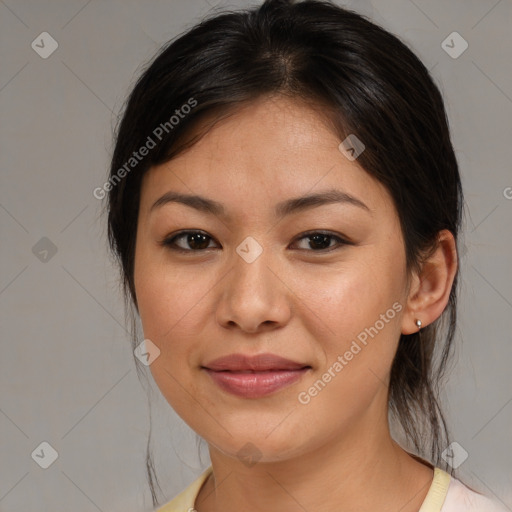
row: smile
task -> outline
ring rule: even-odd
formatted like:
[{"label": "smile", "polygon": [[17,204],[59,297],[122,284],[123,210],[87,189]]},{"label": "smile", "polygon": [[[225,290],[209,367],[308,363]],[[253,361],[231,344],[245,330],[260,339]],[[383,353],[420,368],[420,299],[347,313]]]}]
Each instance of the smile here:
[{"label": "smile", "polygon": [[212,379],[221,389],[235,395],[246,398],[259,398],[268,395],[286,387],[298,381],[311,367],[306,367],[301,369],[293,370],[246,371],[216,371],[204,368]]},{"label": "smile", "polygon": [[241,354],[231,354],[208,363],[202,367],[208,374],[215,384],[223,390],[237,396],[245,398],[258,398],[266,396],[293,384],[301,379],[306,372],[311,369],[311,366],[271,354],[261,354],[254,356],[248,356]]}]

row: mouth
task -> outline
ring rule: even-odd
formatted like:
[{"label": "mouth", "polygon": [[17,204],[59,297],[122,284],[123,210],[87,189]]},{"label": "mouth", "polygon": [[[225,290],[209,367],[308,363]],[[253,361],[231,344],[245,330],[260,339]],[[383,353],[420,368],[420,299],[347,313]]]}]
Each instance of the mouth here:
[{"label": "mouth", "polygon": [[241,354],[233,354],[212,361],[201,367],[210,377],[215,384],[223,390],[238,397],[249,398],[258,398],[269,395],[291,385],[301,379],[306,372],[311,369],[311,366],[271,354],[261,354],[254,356],[248,356]]}]

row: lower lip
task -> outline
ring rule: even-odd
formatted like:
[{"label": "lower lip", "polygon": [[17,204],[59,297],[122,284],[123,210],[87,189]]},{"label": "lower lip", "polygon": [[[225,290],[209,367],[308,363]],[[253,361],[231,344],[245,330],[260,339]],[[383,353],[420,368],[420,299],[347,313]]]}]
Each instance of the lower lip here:
[{"label": "lower lip", "polygon": [[288,370],[266,371],[251,373],[247,373],[224,371],[215,371],[205,368],[206,372],[210,375],[214,382],[222,389],[237,396],[247,398],[259,398],[268,395],[286,387],[298,381],[306,373],[309,368],[305,368],[298,370]]}]

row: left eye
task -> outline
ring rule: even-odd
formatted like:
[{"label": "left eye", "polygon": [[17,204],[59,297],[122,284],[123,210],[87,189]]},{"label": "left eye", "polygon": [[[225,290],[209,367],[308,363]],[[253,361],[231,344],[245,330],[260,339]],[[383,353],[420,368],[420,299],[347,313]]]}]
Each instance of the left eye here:
[{"label": "left eye", "polygon": [[[214,239],[207,234],[200,231],[183,231],[175,235],[162,241],[161,244],[172,250],[180,252],[198,252],[213,248],[210,243]],[[316,232],[309,232],[296,239],[295,243],[302,240],[309,240],[308,247],[298,248],[301,250],[310,250],[313,252],[328,252],[337,248],[336,246],[351,245],[350,242],[334,234],[315,231]],[[183,247],[176,242],[184,239],[184,244],[190,248]],[[330,244],[334,241],[335,245]]]},{"label": "left eye", "polygon": [[[338,246],[348,245],[351,243],[346,240],[336,235],[328,233],[318,232],[311,232],[301,236],[298,240],[305,240],[309,239],[308,246],[315,252],[319,252],[323,251],[327,252],[336,248],[336,244]],[[329,245],[333,241],[338,242],[333,246]]]}]

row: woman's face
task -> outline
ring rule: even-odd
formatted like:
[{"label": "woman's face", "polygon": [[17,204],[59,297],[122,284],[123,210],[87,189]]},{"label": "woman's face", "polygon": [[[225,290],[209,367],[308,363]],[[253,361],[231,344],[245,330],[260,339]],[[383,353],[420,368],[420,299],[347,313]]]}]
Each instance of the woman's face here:
[{"label": "woman's face", "polygon": [[[161,350],[149,369],[170,405],[209,445],[236,458],[249,449],[261,461],[285,460],[368,431],[375,433],[386,430],[388,377],[401,331],[408,289],[404,245],[396,210],[386,189],[340,151],[338,139],[313,109],[289,99],[261,99],[221,122],[189,150],[169,162],[151,169],[143,179],[138,223],[134,275],[137,302],[145,336]],[[297,363],[286,365],[266,356],[259,360],[259,367],[254,361],[230,359],[215,366],[213,360],[234,354],[250,357],[266,353]],[[198,199],[187,204],[171,200],[169,193],[198,196],[219,206],[223,211],[214,211]],[[297,201],[297,198],[332,192],[331,200]],[[200,231],[188,236],[181,231]]]}]

